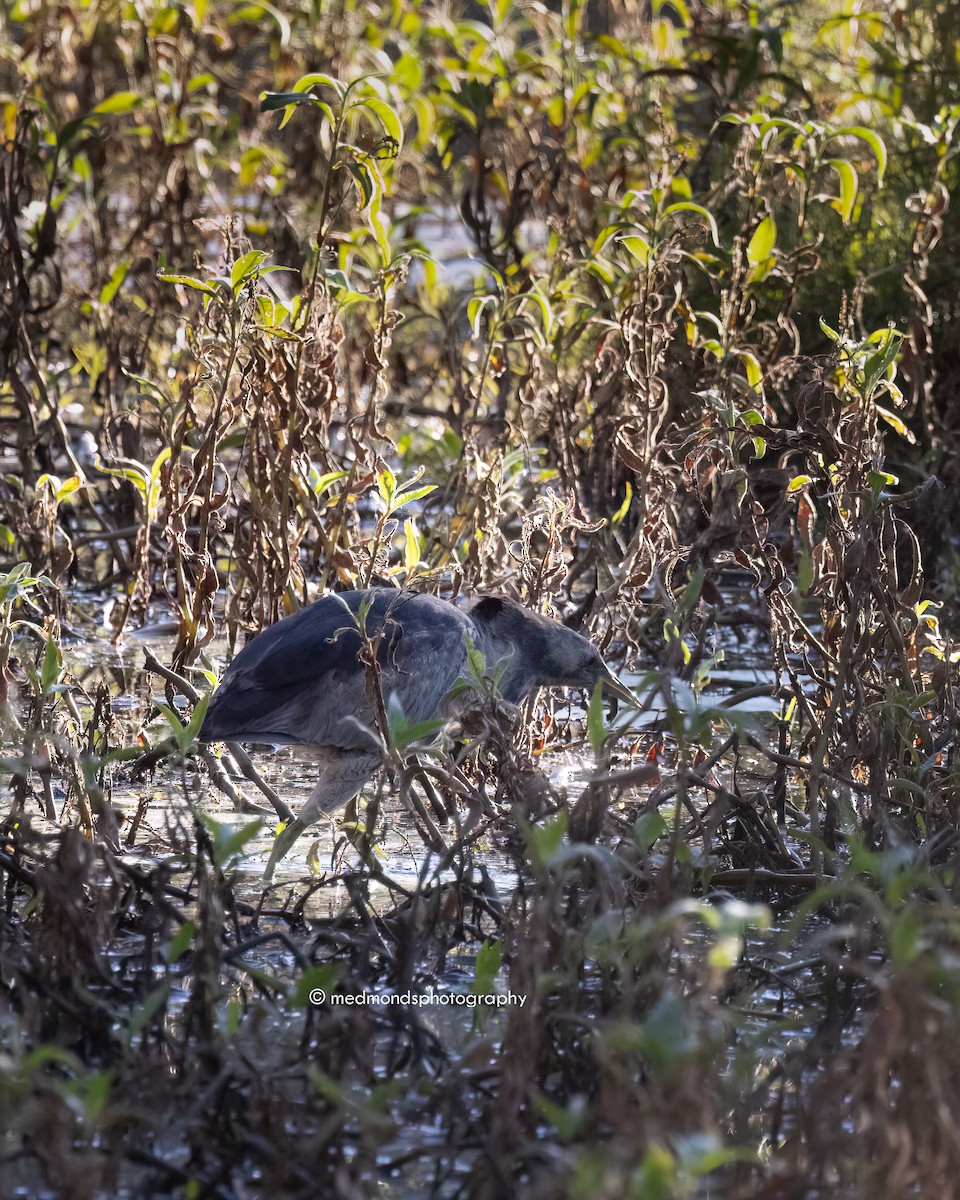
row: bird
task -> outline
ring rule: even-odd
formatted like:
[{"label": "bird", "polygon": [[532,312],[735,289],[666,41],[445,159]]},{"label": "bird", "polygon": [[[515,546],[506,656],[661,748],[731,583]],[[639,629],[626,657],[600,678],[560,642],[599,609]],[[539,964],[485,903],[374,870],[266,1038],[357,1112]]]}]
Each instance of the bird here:
[{"label": "bird", "polygon": [[382,765],[377,723],[378,704],[373,670],[363,653],[374,654],[381,699],[399,707],[410,724],[446,719],[449,695],[459,679],[467,677],[470,650],[479,651],[486,675],[497,678],[501,697],[515,705],[541,687],[593,688],[598,680],[611,697],[635,702],[632,694],[607,667],[596,648],[584,636],[506,597],[482,595],[462,607],[425,593],[386,587],[331,593],[270,626],[249,641],[231,663],[214,692],[197,737],[202,742],[247,742],[307,745],[318,749],[319,779],[297,817],[280,827],[264,873],[267,880],[301,834],[325,812],[334,812],[356,796]]}]

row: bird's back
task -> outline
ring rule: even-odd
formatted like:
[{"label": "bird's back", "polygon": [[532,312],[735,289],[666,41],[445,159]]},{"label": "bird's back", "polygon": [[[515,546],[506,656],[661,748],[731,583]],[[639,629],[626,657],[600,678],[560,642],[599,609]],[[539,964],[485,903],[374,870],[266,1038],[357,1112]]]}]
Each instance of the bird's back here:
[{"label": "bird's back", "polygon": [[384,588],[329,595],[263,631],[237,655],[214,694],[200,733],[201,741],[256,741],[334,746],[346,750],[370,750],[376,711],[371,668],[359,660],[364,643],[356,621],[361,616],[367,639],[377,643],[377,666],[384,700],[395,694],[407,718],[418,722],[437,715],[442,699],[464,669],[466,658],[465,636],[475,637],[475,628],[470,618],[452,605],[427,595]]}]

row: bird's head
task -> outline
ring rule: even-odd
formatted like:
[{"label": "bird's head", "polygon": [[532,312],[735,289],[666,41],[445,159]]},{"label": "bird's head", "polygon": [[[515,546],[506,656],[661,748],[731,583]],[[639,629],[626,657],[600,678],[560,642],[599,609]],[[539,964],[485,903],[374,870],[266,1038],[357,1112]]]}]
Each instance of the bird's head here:
[{"label": "bird's head", "polygon": [[581,689],[592,692],[598,681],[602,683],[604,692],[611,705],[611,712],[615,713],[617,699],[635,704],[635,698],[610,670],[594,645],[576,632],[550,621],[551,628],[542,663],[542,670],[547,677],[543,681],[546,685],[561,686]]},{"label": "bird's head", "polygon": [[630,702],[634,701],[632,694],[611,672],[592,643],[580,634],[511,600],[497,597],[483,597],[470,609],[470,615],[484,636],[485,650],[493,650],[495,658],[509,656],[510,661],[502,682],[503,695],[516,703],[539,686],[557,686],[592,690],[599,679],[608,694]]}]

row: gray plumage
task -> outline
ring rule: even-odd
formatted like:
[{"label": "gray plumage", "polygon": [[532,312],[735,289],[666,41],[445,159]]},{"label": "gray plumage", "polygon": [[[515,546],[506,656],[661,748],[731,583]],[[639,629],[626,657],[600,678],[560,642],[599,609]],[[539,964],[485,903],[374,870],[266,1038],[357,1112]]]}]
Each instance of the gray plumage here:
[{"label": "gray plumage", "polygon": [[601,679],[615,695],[631,695],[612,675],[591,643],[579,634],[506,598],[483,597],[462,608],[428,595],[390,589],[373,589],[329,595],[260,633],[234,659],[213,696],[199,735],[201,741],[253,741],[321,747],[319,782],[298,816],[279,834],[267,867],[268,876],[302,831],[325,811],[333,811],[355,796],[381,765],[376,728],[376,704],[372,669],[360,659],[364,641],[357,624],[361,618],[367,640],[376,644],[377,675],[384,702],[395,696],[406,718],[415,723],[447,716],[444,700],[459,677],[467,675],[468,641],[481,652],[488,673],[505,660],[499,690],[514,704],[543,685],[590,689]]}]

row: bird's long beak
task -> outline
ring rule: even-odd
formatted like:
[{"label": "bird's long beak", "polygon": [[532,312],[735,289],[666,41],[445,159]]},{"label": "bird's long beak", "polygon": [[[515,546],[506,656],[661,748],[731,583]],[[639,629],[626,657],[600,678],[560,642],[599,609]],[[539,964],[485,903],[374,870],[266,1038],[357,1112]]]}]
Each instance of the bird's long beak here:
[{"label": "bird's long beak", "polygon": [[609,715],[611,719],[616,716],[618,709],[618,700],[635,707],[637,706],[637,699],[631,690],[624,684],[608,669],[606,674],[602,678],[602,684],[609,697]]},{"label": "bird's long beak", "polygon": [[287,823],[283,829],[276,837],[264,874],[264,882],[270,882],[274,871],[277,865],[287,854],[295,842],[307,828],[307,824],[299,818],[294,818]]}]

